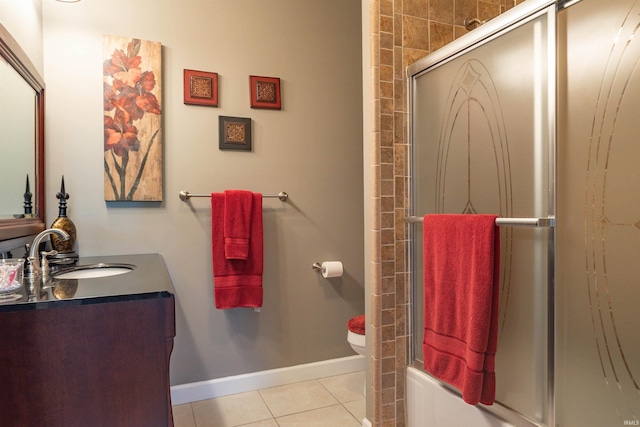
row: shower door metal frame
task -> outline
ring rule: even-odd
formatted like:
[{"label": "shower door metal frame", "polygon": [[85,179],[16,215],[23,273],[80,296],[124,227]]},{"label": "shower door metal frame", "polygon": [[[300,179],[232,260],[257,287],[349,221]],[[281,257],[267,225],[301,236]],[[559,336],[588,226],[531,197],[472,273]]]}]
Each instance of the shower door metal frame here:
[{"label": "shower door metal frame", "polygon": [[[556,190],[556,77],[557,70],[556,49],[556,14],[563,0],[527,0],[527,1],[497,17],[460,38],[411,65],[407,68],[409,120],[409,139],[411,146],[409,154],[411,205],[406,213],[406,217],[426,214],[422,212],[414,212],[416,187],[413,177],[416,169],[413,139],[413,115],[415,79],[420,76],[456,58],[473,49],[490,42],[500,36],[543,15],[547,16],[547,87],[548,136],[548,178],[549,186],[547,211],[549,224],[547,255],[548,259],[547,284],[547,345],[546,409],[545,424],[541,424],[498,402],[491,406],[477,405],[482,409],[501,419],[519,426],[555,427],[555,313],[555,238],[554,234],[556,202],[555,198]],[[410,307],[414,307],[414,287],[416,278],[414,273],[415,257],[420,255],[414,253],[412,245],[408,245],[407,268],[411,275]],[[415,339],[411,339],[409,364],[422,371],[423,367],[415,364]],[[408,224],[409,242],[413,242],[418,235],[415,224]],[[414,310],[412,310],[408,323],[411,338],[415,337]],[[456,394],[460,393],[443,384],[445,389]]]}]

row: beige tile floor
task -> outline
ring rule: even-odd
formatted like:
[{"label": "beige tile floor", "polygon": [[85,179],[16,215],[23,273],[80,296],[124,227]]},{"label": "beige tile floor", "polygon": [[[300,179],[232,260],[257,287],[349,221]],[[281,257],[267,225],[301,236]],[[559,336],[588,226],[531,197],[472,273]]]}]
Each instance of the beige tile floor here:
[{"label": "beige tile floor", "polygon": [[365,375],[364,371],[346,374],[243,393],[173,406],[174,423],[175,427],[323,427],[360,427],[365,416],[365,402],[363,394]]}]

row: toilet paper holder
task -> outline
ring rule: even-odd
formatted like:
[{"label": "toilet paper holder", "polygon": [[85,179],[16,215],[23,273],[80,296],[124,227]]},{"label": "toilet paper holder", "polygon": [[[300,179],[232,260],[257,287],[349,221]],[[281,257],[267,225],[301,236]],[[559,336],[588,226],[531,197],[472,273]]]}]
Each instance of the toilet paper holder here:
[{"label": "toilet paper holder", "polygon": [[322,262],[316,262],[312,264],[312,269],[315,271],[321,273],[322,277],[328,279],[333,278],[337,278],[342,276],[344,271],[343,265],[341,261],[326,261]]}]

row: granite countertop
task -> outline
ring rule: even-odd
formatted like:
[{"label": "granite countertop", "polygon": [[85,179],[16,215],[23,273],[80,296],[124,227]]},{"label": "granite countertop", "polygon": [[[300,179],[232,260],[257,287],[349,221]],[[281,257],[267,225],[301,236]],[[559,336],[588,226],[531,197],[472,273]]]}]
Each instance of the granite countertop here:
[{"label": "granite countertop", "polygon": [[19,291],[19,298],[0,298],[0,312],[50,308],[62,306],[92,304],[113,301],[122,301],[153,298],[161,298],[173,295],[173,289],[171,280],[161,255],[155,254],[116,255],[89,257],[81,257],[78,262],[78,266],[101,263],[130,264],[136,266],[132,271],[122,274],[104,277],[60,280],[55,278],[55,271],[49,276],[53,277],[45,282],[39,280],[32,285],[25,277],[23,288]]}]

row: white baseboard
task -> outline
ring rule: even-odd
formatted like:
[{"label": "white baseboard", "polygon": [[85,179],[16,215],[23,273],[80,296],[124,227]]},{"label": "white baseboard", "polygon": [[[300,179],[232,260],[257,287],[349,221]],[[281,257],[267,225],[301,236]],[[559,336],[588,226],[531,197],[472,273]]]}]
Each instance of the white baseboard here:
[{"label": "white baseboard", "polygon": [[365,358],[361,354],[347,357],[282,368],[198,382],[179,385],[171,387],[172,404],[175,405],[214,398],[276,386],[360,371],[365,369]]},{"label": "white baseboard", "polygon": [[370,421],[366,418],[365,417],[362,421],[362,427],[372,427],[372,425]]}]

